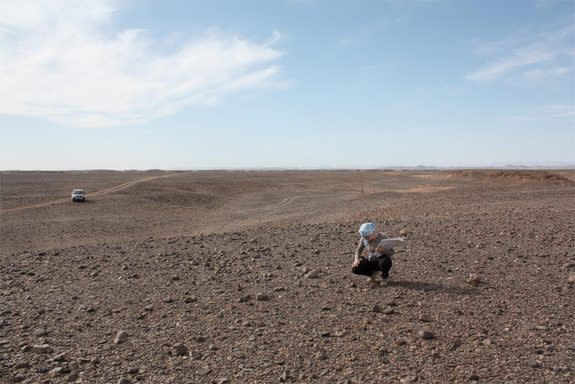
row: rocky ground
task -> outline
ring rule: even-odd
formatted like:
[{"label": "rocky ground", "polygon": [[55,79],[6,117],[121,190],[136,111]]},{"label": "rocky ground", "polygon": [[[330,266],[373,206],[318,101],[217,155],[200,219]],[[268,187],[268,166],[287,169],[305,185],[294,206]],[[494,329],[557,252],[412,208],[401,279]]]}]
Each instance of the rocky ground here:
[{"label": "rocky ground", "polygon": [[[109,226],[100,238],[90,236],[84,245],[68,241],[68,228],[42,221],[47,230],[35,229],[36,242],[15,241],[27,222],[48,217],[34,209],[3,215],[2,240],[10,240],[0,258],[0,382],[51,383],[514,383],[575,383],[575,184],[564,177],[501,177],[494,173],[430,175],[449,188],[423,193],[400,193],[365,182],[372,191],[356,195],[353,200],[327,200],[323,194],[311,205],[283,198],[272,213],[248,224],[238,218],[237,230],[220,215],[216,216],[226,231],[193,231],[168,236],[166,227],[158,228],[160,235],[125,239],[104,234],[123,230],[121,226],[98,220],[94,226]],[[359,225],[367,219],[385,224],[385,229],[391,236],[405,235],[410,241],[397,252],[388,287],[370,288],[364,278],[349,273]],[[430,174],[400,186],[408,191],[429,182]],[[61,244],[49,242],[60,227]],[[343,217],[327,214],[331,208]],[[244,204],[251,208],[253,195]],[[51,245],[42,248],[42,239]]]}]

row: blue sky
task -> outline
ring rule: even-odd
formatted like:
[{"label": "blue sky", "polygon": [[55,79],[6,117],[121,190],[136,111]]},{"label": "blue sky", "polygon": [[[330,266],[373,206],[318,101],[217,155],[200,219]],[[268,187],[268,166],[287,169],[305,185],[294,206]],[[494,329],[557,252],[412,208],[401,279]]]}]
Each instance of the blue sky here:
[{"label": "blue sky", "polygon": [[408,166],[575,165],[575,0],[490,1],[424,0],[334,1],[314,0],[216,1],[5,0],[0,3],[0,169],[175,169],[280,167],[289,168],[338,168]]}]

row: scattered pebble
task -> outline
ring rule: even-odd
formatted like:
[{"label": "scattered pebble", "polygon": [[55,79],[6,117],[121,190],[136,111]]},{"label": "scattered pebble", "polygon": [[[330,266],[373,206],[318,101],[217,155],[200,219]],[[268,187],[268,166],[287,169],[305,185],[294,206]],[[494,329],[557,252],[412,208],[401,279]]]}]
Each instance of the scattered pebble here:
[{"label": "scattered pebble", "polygon": [[128,338],[128,334],[124,331],[118,331],[113,341],[115,345],[116,344],[120,344],[125,342]]},{"label": "scattered pebble", "polygon": [[419,337],[425,340],[427,340],[435,338],[435,336],[433,332],[426,330],[420,330],[418,333]]},{"label": "scattered pebble", "polygon": [[204,376],[208,375],[211,371],[211,369],[210,367],[206,365],[198,369],[196,372],[199,376]]},{"label": "scattered pebble", "polygon": [[41,353],[45,353],[47,354],[52,353],[53,349],[52,348],[49,344],[38,344],[32,346],[32,351],[34,352]]},{"label": "scattered pebble", "polygon": [[264,293],[258,293],[256,296],[256,300],[259,301],[269,301],[271,297],[268,294]]},{"label": "scattered pebble", "polygon": [[179,356],[184,356],[188,354],[188,348],[183,344],[177,344],[179,345],[175,346],[175,354]]},{"label": "scattered pebble", "polygon": [[422,322],[431,322],[432,320],[431,316],[430,316],[427,314],[421,314],[420,316],[419,314],[418,320]]},{"label": "scattered pebble", "polygon": [[473,286],[477,286],[481,284],[482,282],[482,280],[480,276],[476,274],[471,273],[467,279],[467,283]]},{"label": "scattered pebble", "polygon": [[38,328],[33,331],[33,335],[37,337],[39,337],[46,336],[48,333],[46,329],[41,327],[39,328]]}]

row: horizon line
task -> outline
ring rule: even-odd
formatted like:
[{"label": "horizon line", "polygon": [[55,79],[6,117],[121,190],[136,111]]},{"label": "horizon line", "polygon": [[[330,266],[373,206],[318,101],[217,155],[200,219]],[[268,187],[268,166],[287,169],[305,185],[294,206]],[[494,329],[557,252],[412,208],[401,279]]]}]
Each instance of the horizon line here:
[{"label": "horizon line", "polygon": [[381,171],[418,171],[471,170],[575,170],[575,164],[569,164],[565,165],[508,165],[500,166],[496,165],[490,166],[428,166],[424,165],[412,166],[392,166],[370,167],[362,166],[350,167],[237,167],[207,168],[209,167],[189,168],[180,167],[174,168],[128,168],[124,169],[116,168],[97,168],[75,169],[0,169],[0,172],[89,172],[94,171],[135,172],[166,171],[184,172],[189,171],[193,172],[198,171],[360,171],[378,170]]}]

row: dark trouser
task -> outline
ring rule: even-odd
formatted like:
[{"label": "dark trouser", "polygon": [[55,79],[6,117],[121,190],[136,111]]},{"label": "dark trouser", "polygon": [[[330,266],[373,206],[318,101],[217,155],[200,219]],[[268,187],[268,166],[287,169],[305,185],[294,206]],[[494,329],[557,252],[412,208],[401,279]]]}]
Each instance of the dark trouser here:
[{"label": "dark trouser", "polygon": [[381,255],[377,260],[370,261],[362,257],[358,265],[352,268],[352,273],[360,275],[371,276],[375,273],[373,272],[381,271],[382,278],[387,279],[389,276],[389,272],[392,266],[392,262],[390,257],[385,255]]}]

